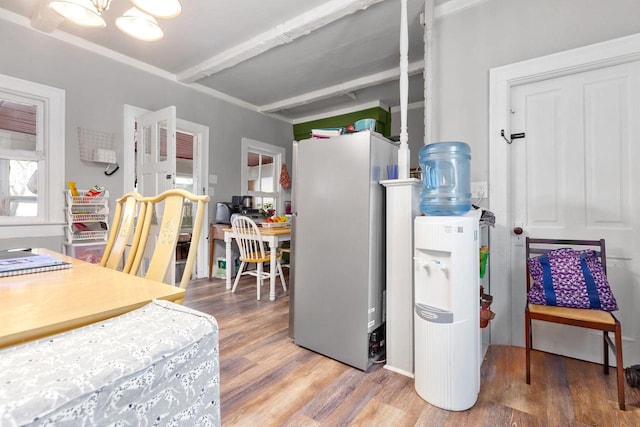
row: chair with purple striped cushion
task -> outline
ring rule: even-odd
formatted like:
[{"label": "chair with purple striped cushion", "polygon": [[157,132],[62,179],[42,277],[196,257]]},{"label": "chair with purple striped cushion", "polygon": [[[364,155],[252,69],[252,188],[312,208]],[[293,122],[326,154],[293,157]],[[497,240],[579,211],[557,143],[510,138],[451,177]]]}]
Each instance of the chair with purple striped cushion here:
[{"label": "chair with purple striped cushion", "polygon": [[[526,384],[530,384],[531,380],[530,357],[533,346],[532,320],[537,320],[598,330],[603,332],[603,366],[605,375],[609,374],[609,349],[615,354],[617,381],[617,396],[619,408],[624,411],[625,406],[621,324],[611,312],[618,308],[606,281],[606,255],[604,239],[595,240],[542,239],[526,237],[527,300],[525,313]],[[591,255],[592,251],[599,259],[599,263],[592,259],[582,263],[581,255]],[[588,279],[583,279],[576,272],[587,268],[587,263],[592,273],[584,272]],[[571,296],[560,295],[563,288],[571,290]],[[555,276],[558,283],[554,283],[555,290],[550,286],[551,276]],[[572,248],[576,251],[558,251],[562,248]],[[610,336],[611,332],[615,336],[613,341]],[[566,259],[566,266],[561,260]],[[578,254],[577,259],[572,253]],[[581,306],[588,308],[574,308]]]}]

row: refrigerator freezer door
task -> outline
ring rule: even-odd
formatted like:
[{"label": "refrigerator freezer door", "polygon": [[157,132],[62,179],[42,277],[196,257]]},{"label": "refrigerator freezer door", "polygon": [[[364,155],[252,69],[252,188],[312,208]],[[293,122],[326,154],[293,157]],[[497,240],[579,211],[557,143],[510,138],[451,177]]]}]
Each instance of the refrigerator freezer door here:
[{"label": "refrigerator freezer door", "polygon": [[293,317],[294,339],[297,344],[363,370],[368,369],[368,333],[382,323],[382,293],[384,286],[384,190],[377,181],[386,178],[380,175],[386,165],[395,161],[396,148],[391,142],[367,132],[326,139],[312,139],[294,143],[293,209],[295,213],[293,233],[294,263]]}]

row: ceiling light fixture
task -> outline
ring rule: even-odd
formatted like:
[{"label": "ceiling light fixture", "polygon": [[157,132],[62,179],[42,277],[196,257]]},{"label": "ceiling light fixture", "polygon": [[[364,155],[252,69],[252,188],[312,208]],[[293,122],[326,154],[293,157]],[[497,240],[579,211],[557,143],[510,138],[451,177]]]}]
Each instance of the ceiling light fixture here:
[{"label": "ceiling light fixture", "polygon": [[[135,38],[146,41],[155,41],[161,39],[164,34],[154,17],[163,18],[171,18],[177,16],[181,13],[181,5],[179,0],[130,0],[137,8],[131,8],[116,20],[116,26],[125,33]],[[53,0],[49,2],[49,7],[65,18],[79,25],[95,28],[103,28],[107,26],[102,14],[108,10],[112,0]]]},{"label": "ceiling light fixture", "polygon": [[124,13],[124,15],[116,19],[116,26],[123,32],[135,38],[146,41],[155,41],[161,39],[164,35],[163,31],[159,26],[153,17],[135,8],[132,8]]},{"label": "ceiling light fixture", "polygon": [[54,0],[49,3],[49,7],[65,18],[79,25],[94,28],[102,28],[106,27],[106,23],[101,15],[107,10],[110,4],[110,0],[106,1],[78,0]]}]

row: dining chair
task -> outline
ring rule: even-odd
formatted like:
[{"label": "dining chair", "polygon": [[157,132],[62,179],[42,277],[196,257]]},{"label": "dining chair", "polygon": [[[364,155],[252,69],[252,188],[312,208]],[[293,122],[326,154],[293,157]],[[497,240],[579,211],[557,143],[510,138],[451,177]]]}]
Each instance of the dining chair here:
[{"label": "dining chair", "polygon": [[290,267],[291,258],[290,260],[291,255],[291,251],[290,247],[282,247],[278,249],[281,255],[287,254],[289,261],[290,262],[285,263],[281,263],[281,266],[284,268],[290,268]]},{"label": "dining chair", "polygon": [[[144,218],[142,222],[140,240],[132,265],[130,272],[137,275],[148,251],[148,266],[144,274],[145,278],[158,281],[164,281],[170,266],[177,260],[175,254],[182,227],[184,208],[189,203],[195,204],[195,210],[192,215],[191,239],[187,253],[186,262],[178,286],[186,291],[191,279],[196,260],[198,246],[202,233],[205,213],[210,197],[206,195],[196,195],[188,191],[180,189],[172,189],[151,197],[145,197],[141,200],[144,205]],[[152,234],[151,230],[153,225],[159,225],[157,236]],[[178,303],[183,303],[181,299]]]},{"label": "dining chair", "polygon": [[[136,222],[136,214],[141,222],[144,217],[145,204],[141,203],[142,197],[138,192],[129,192],[116,201],[116,205],[108,239],[100,263],[101,266],[113,269],[119,269],[122,265],[122,271],[126,273],[130,271],[139,242],[142,229],[139,227],[135,227]],[[121,264],[128,245],[129,247],[129,254],[124,265]]]},{"label": "dining chair", "polygon": [[[609,374],[609,349],[611,349],[616,359],[617,392],[618,403],[621,410],[625,410],[624,379],[624,372],[622,354],[622,341],[621,324],[611,312],[598,309],[574,308],[546,305],[534,304],[530,302],[528,297],[525,309],[525,343],[526,383],[531,384],[531,366],[530,354],[533,347],[533,339],[532,320],[536,320],[580,327],[602,331],[603,337],[603,368],[605,376]],[[580,240],[532,238],[526,237],[526,258],[545,254],[554,249],[570,247],[577,249],[594,249],[600,260],[606,277],[606,259],[605,240]],[[526,284],[528,296],[532,285],[532,277],[529,265],[527,264]],[[614,333],[614,343],[608,333]]]},{"label": "dining chair", "polygon": [[[260,230],[256,223],[251,218],[244,216],[236,216],[232,222],[232,227],[233,233],[238,245],[241,263],[232,288],[232,293],[235,293],[237,286],[242,275],[250,275],[256,277],[257,300],[260,300],[261,292],[261,285],[263,280],[271,278],[268,272],[264,272],[263,263],[270,261],[270,253],[265,250]],[[269,266],[277,269],[284,292],[286,289],[286,284],[281,264],[281,254],[277,253],[276,266]],[[251,264],[255,264],[256,268],[255,270],[244,269]]]}]

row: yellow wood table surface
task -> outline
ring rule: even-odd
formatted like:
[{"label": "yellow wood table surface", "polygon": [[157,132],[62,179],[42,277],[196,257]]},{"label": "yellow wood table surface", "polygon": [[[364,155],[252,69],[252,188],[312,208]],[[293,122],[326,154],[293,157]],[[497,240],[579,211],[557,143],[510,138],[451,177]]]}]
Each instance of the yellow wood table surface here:
[{"label": "yellow wood table surface", "polygon": [[33,249],[34,253],[49,254],[74,265],[69,269],[0,278],[0,348],[58,333],[103,320],[137,309],[155,299],[162,299],[172,301],[183,299],[185,294],[183,289],[102,267],[44,249]]}]

